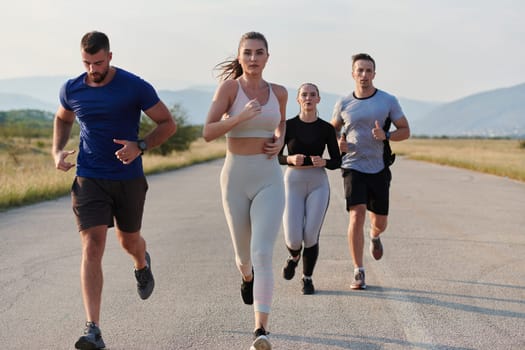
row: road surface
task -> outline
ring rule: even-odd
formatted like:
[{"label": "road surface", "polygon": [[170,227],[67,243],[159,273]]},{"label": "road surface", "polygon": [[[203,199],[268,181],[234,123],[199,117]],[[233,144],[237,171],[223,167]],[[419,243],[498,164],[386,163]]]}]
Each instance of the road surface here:
[{"label": "road surface", "polygon": [[[342,194],[342,182],[339,171],[330,171],[332,191],[330,206],[320,238],[320,257],[313,277],[317,295],[301,296],[299,275],[289,282],[281,278],[281,268],[287,254],[281,232],[276,244],[274,256],[275,290],[269,330],[274,349],[368,349],[525,349],[525,184],[503,178],[399,158],[393,166],[390,224],[383,237],[385,256],[377,263],[367,253],[365,262],[368,290],[352,292],[349,288],[352,272],[346,237],[347,215]],[[108,349],[249,349],[253,320],[251,307],[242,304],[239,293],[240,277],[235,267],[231,243],[219,198],[219,175],[222,159],[158,175],[147,177],[150,185],[143,226],[156,280],[156,289],[150,299],[143,301],[137,296],[131,260],[118,245],[113,230],[109,233],[104,262],[105,282],[100,326]],[[71,349],[83,330],[84,317],[79,281],[80,243],[68,197],[0,213],[0,343],[3,349]]]}]

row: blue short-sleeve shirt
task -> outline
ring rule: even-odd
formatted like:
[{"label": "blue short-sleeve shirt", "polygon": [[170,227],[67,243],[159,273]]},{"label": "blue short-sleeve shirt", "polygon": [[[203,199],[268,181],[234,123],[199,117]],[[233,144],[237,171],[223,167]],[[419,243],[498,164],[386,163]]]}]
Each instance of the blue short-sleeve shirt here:
[{"label": "blue short-sleeve shirt", "polygon": [[60,90],[60,102],[65,109],[74,112],[80,127],[80,139],[77,163],[77,176],[118,180],[133,179],[143,175],[142,161],[141,157],[136,158],[131,164],[125,165],[115,157],[115,152],[123,146],[115,143],[112,139],[119,139],[136,141],[138,137],[141,113],[150,108],[160,101],[156,92],[150,84],[139,77],[120,68],[116,68],[116,73],[113,79],[106,85],[99,87],[91,87],[85,83],[86,73],[67,81]]}]

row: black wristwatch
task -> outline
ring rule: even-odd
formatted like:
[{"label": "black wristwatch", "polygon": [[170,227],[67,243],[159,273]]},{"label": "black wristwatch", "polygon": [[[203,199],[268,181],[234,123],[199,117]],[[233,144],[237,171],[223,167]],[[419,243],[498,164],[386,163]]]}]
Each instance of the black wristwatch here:
[{"label": "black wristwatch", "polygon": [[142,156],[147,149],[147,145],[146,143],[143,139],[139,139],[137,142],[138,148],[140,149],[141,153]]}]

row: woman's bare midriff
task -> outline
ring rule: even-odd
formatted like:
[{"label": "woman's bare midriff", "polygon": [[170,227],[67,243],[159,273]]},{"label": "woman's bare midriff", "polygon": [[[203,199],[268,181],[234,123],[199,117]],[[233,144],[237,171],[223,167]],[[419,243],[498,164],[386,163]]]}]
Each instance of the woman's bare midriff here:
[{"label": "woman's bare midriff", "polygon": [[272,139],[268,138],[263,138],[249,137],[245,138],[233,137],[228,137],[227,142],[228,152],[239,155],[247,155],[264,154],[264,145],[268,142],[272,142]]}]

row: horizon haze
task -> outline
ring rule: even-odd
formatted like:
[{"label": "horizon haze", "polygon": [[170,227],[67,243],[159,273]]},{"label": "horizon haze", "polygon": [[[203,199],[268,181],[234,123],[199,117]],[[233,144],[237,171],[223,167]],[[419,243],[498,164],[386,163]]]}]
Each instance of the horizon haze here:
[{"label": "horizon haze", "polygon": [[266,80],[290,87],[297,87],[306,80],[316,83],[321,90],[338,95],[349,94],[354,85],[350,72],[351,56],[358,52],[367,52],[375,58],[377,65],[376,86],[399,97],[424,101],[447,102],[484,91],[512,86],[525,82],[525,47],[521,42],[525,32],[522,20],[525,16],[525,3],[508,0],[494,2],[486,0],[430,0],[422,2],[414,0],[361,2],[342,0],[327,0],[321,4],[314,0],[268,1],[259,3],[231,0],[220,1],[198,0],[191,2],[176,0],[158,0],[153,2],[114,0],[110,2],[95,0],[88,4],[63,0],[22,0],[15,2],[2,2],[0,28],[4,34],[2,62],[0,66],[0,79],[42,76],[76,76],[83,71],[79,50],[80,37],[90,30],[100,30],[109,35],[113,56],[112,64],[132,72],[151,82],[157,90],[167,89],[174,90],[200,85],[217,86],[213,67],[218,63],[235,55],[241,34],[253,30],[261,32],[268,38],[270,57],[264,76]]},{"label": "horizon haze", "polygon": [[[503,137],[525,138],[525,83],[511,87],[489,90],[446,103],[439,103],[409,99],[399,98],[403,110],[409,121],[414,135],[429,135]],[[0,111],[6,111],[16,109],[35,109],[44,110],[54,113],[58,105],[58,98],[57,91],[66,78],[61,77],[9,79],[0,79]],[[159,96],[170,108],[178,103],[188,118],[188,122],[194,125],[203,125],[214,93],[214,87],[210,85],[196,87],[189,89],[170,90],[166,89],[158,90]],[[318,107],[319,116],[323,119],[330,120],[334,105],[341,96],[320,90],[321,101]],[[298,106],[295,99],[296,89],[287,86],[289,97],[287,107],[287,119],[295,116],[298,110]]]}]

